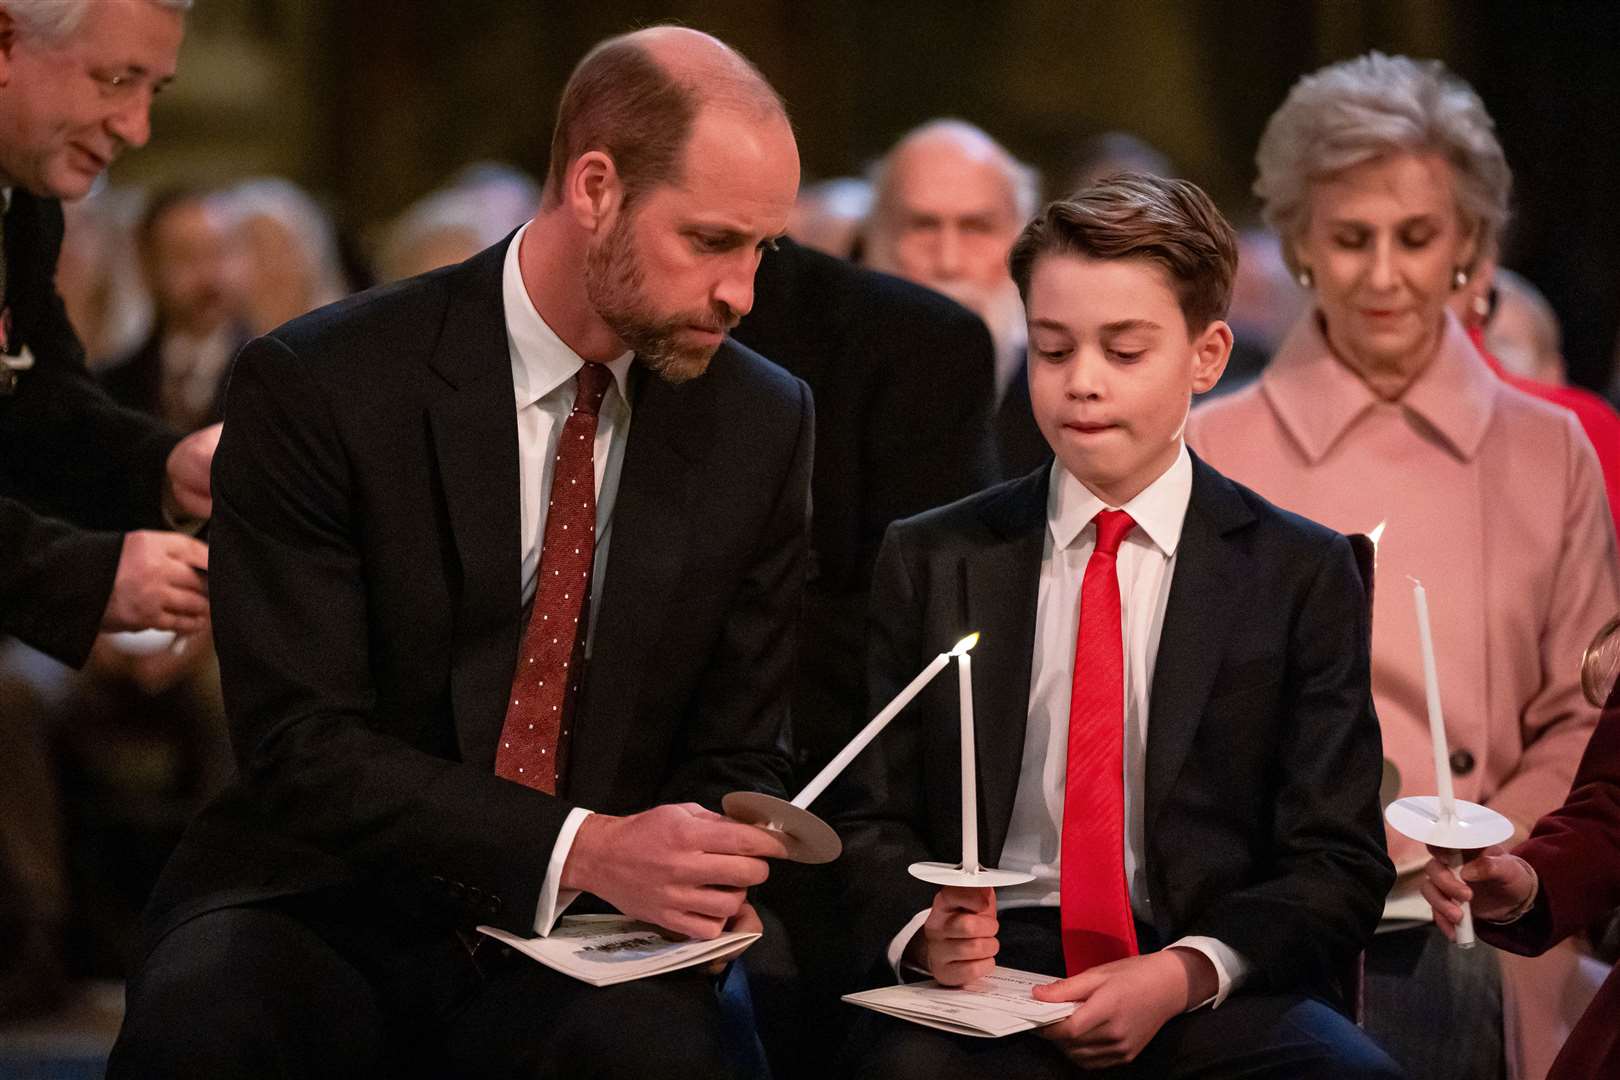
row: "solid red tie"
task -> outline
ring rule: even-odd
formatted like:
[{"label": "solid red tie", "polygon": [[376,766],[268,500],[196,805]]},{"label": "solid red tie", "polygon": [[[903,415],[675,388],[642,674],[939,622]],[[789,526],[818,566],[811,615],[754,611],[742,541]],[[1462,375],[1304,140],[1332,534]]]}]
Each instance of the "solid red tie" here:
[{"label": "solid red tie", "polygon": [[555,795],[564,775],[572,710],[582,678],[596,523],[594,448],[600,406],[613,376],[605,365],[586,362],[578,372],[576,402],[563,426],[555,461],[534,599],[519,654],[495,765],[497,776]]},{"label": "solid red tie", "polygon": [[1071,977],[1097,965],[1137,954],[1138,950],[1123,863],[1124,837],[1123,770],[1124,694],[1123,640],[1117,554],[1121,542],[1136,523],[1123,511],[1103,510],[1095,517],[1096,547],[1089,560],[1082,583],[1071,702],[1060,870],[1060,925],[1067,970]]}]

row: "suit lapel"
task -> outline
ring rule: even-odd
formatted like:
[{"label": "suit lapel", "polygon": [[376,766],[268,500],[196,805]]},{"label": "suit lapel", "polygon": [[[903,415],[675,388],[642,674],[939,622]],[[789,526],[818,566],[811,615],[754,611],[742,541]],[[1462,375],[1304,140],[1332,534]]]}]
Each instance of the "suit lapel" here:
[{"label": "suit lapel", "polygon": [[983,635],[973,654],[976,760],[978,764],[981,858],[988,865],[996,865],[1005,841],[1020,771],[1027,718],[1039,576],[1046,522],[1046,498],[1050,469],[1044,468],[1017,482],[981,511],[991,539],[963,559],[965,614],[962,632],[978,631]]},{"label": "suit lapel", "polygon": [[[614,511],[586,688],[576,724],[567,794],[573,802],[607,808],[616,805],[611,794],[626,740],[636,724],[636,704],[668,613],[668,603],[690,544],[692,485],[702,480],[699,464],[709,443],[713,417],[712,387],[703,377],[675,386],[635,365],[633,409]],[[729,343],[715,356],[714,364],[729,362]]]},{"label": "suit lapel", "polygon": [[1154,821],[1183,766],[1222,659],[1222,648],[1233,612],[1241,610],[1246,558],[1224,535],[1252,521],[1253,515],[1229,481],[1194,457],[1192,491],[1164,618],[1152,687],[1147,739],[1144,817],[1145,835],[1154,835]]},{"label": "suit lapel", "polygon": [[519,473],[515,400],[502,299],[502,275],[507,244],[503,242],[474,258],[455,277],[440,337],[429,364],[446,385],[446,392],[428,406],[428,419],[459,577],[453,579],[452,704],[463,761],[492,769],[517,653],[521,611]]}]

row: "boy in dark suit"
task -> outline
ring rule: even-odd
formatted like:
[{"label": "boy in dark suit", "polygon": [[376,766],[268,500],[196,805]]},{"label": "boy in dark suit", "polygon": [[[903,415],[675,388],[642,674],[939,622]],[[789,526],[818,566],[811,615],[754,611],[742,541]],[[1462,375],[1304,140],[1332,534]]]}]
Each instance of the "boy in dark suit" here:
[{"label": "boy in dark suit", "polygon": [[1075,1066],[1133,1076],[1395,1076],[1396,1066],[1325,1000],[1372,930],[1391,879],[1377,804],[1381,744],[1369,693],[1368,629],[1363,588],[1345,538],[1274,507],[1190,456],[1180,437],[1192,396],[1216,384],[1233,343],[1225,316],[1236,258],[1234,233],[1201,191],[1184,182],[1131,174],[1046,207],[1023,231],[1009,258],[1029,316],[1031,403],[1056,464],[891,528],[874,577],[869,678],[874,704],[884,702],[935,654],[971,630],[984,634],[974,656],[981,855],[986,864],[1033,874],[1033,882],[1003,890],[928,887],[906,873],[912,860],[953,859],[960,840],[956,680],[937,680],[858,765],[842,788],[843,872],[859,958],[954,985],[970,984],[997,963],[1060,977],[1035,992],[1042,1000],[1078,1002],[1073,1015],[1032,1035],[971,1040],[875,1016],[864,1018],[850,1049],[857,1070],[880,1076],[1070,1075]]}]

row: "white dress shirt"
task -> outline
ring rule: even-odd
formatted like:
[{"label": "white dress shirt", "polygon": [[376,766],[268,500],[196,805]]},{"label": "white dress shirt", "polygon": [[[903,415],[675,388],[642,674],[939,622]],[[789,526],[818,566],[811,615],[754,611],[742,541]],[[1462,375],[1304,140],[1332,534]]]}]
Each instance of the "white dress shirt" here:
[{"label": "white dress shirt", "polygon": [[[577,395],[576,375],[585,361],[562,341],[535,309],[523,282],[519,260],[520,245],[528,225],[516,232],[507,251],[503,274],[503,303],[514,388],[520,471],[521,568],[519,585],[525,605],[535,593],[555,459],[561,431]],[[614,377],[600,408],[594,446],[597,529],[585,648],[589,656],[602,591],[616,495],[631,418],[627,381],[634,353],[627,351],[606,365]],[[535,917],[535,934],[548,934],[556,919],[578,894],[560,890],[561,873],[578,828],[591,811],[576,807],[567,817],[552,850]]]},{"label": "white dress shirt", "polygon": [[[1039,580],[1028,711],[1020,775],[999,867],[1034,874],[1032,882],[998,890],[999,909],[1060,905],[1060,856],[1074,659],[1082,582],[1097,539],[1092,519],[1109,506],[1054,461],[1049,488],[1046,531]],[[1144,834],[1145,763],[1151,687],[1175,561],[1192,487],[1191,460],[1184,445],[1169,469],[1122,508],[1137,524],[1124,539],[1117,558],[1124,646],[1124,864],[1133,914],[1144,923],[1153,923],[1145,870],[1147,847]],[[1217,973],[1218,991],[1211,1001],[1218,1006],[1247,973],[1247,962],[1234,950],[1212,937],[1181,937],[1169,947],[1192,948],[1209,958]],[[927,919],[924,911],[898,935],[889,952],[896,969],[905,946]]]}]

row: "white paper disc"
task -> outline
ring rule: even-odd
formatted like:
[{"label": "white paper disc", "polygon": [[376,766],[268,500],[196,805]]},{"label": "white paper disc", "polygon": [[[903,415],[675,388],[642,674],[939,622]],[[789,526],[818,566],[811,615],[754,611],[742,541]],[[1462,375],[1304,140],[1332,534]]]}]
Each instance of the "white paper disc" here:
[{"label": "white paper disc", "polygon": [[843,848],[836,832],[818,816],[785,800],[758,792],[733,792],[723,798],[722,807],[727,816],[737,821],[759,827],[779,837],[787,848],[787,859],[810,864],[828,863],[837,858]]},{"label": "white paper disc", "polygon": [[1504,816],[1486,807],[1460,799],[1455,801],[1457,817],[1449,822],[1441,822],[1438,796],[1410,796],[1391,803],[1385,812],[1386,821],[1398,832],[1411,839],[1438,847],[1461,851],[1479,850],[1506,841],[1513,833],[1513,823]]},{"label": "white paper disc", "polygon": [[919,862],[911,864],[909,871],[912,876],[929,883],[943,886],[986,887],[994,888],[1021,884],[1034,880],[1034,874],[982,867],[976,872],[965,871],[960,864],[951,864],[940,862]]}]

